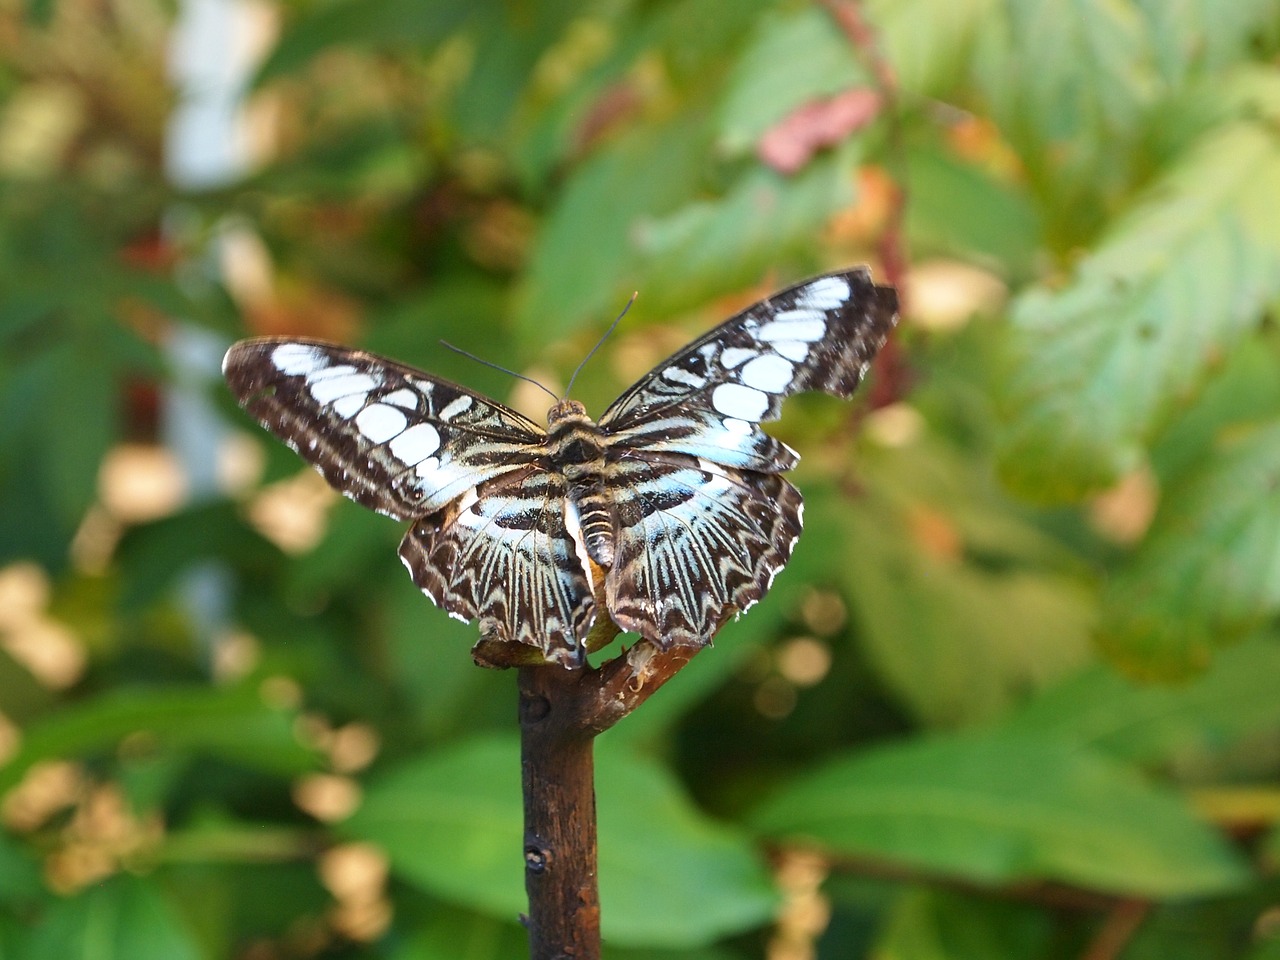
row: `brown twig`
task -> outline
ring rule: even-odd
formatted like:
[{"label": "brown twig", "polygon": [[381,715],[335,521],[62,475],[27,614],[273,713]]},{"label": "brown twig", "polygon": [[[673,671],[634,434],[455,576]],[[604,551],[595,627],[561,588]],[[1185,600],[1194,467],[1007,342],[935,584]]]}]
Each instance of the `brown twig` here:
[{"label": "brown twig", "polygon": [[[902,134],[902,118],[898,94],[898,78],[880,46],[875,30],[863,15],[861,4],[856,0],[820,0],[867,68],[880,99],[881,113],[885,118],[888,157],[893,168],[893,193],[878,247],[886,279],[898,292],[898,313],[906,315],[908,310],[906,230],[907,192],[907,153]],[[907,391],[910,376],[896,337],[891,337],[881,349],[875,361],[877,375],[868,398],[869,405],[873,411],[899,400]]]},{"label": "brown twig", "polygon": [[1125,899],[1115,903],[1106,918],[1102,926],[1082,956],[1080,960],[1116,960],[1138,931],[1151,909],[1151,903],[1145,900]]},{"label": "brown twig", "polygon": [[857,0],[821,0],[823,5],[842,29],[856,52],[866,65],[880,99],[887,126],[888,153],[894,166],[898,167],[891,206],[880,244],[880,255],[887,279],[899,291],[900,309],[905,313],[905,280],[907,261],[905,249],[904,224],[906,202],[906,157],[901,126],[897,77],[879,45],[874,29],[866,19]]},{"label": "brown twig", "polygon": [[592,672],[551,666],[520,666],[518,674],[524,825],[525,882],[529,902],[528,927],[531,960],[598,960],[600,953],[600,914],[597,879],[597,839],[593,768],[593,735],[574,720],[584,674]]},{"label": "brown twig", "polygon": [[522,666],[518,668],[519,708],[525,827],[526,890],[529,898],[528,928],[531,960],[598,960],[600,953],[600,914],[597,879],[597,839],[593,768],[593,739],[642,703],[694,657],[698,649],[674,647],[665,650],[642,640],[600,668],[565,669],[557,665]]}]

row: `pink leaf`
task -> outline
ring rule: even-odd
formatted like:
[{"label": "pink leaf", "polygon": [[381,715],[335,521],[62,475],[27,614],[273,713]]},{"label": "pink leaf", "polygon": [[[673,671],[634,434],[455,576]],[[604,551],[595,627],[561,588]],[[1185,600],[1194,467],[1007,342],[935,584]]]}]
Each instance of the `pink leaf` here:
[{"label": "pink leaf", "polygon": [[781,173],[792,174],[803,168],[818,150],[833,146],[874,119],[881,108],[881,96],[869,88],[860,87],[851,89],[822,100],[811,101],[793,111],[766,131],[758,142],[757,153],[763,162]]}]

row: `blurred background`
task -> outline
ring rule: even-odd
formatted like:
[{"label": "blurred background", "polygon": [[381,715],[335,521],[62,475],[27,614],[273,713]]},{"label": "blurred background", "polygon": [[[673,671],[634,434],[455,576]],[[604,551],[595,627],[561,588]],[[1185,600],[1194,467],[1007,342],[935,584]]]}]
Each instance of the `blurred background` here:
[{"label": "blurred background", "polygon": [[640,300],[574,388],[594,414],[656,361],[737,309],[800,277],[865,261],[902,292],[904,320],[855,401],[797,397],[773,432],[801,451],[807,530],[770,596],[597,745],[604,933],[612,960],[1280,958],[1280,332],[1280,0],[828,0],[429,0],[2,0],[0,26],[0,958],[515,960],[525,954],[514,675],[471,664],[475,629],[444,617],[414,589],[395,555],[401,526],[347,503],[236,409],[217,372],[225,346],[245,334],[317,335],[377,350],[503,399],[541,421],[547,400],[529,386],[438,347],[441,337],[558,388],[635,289]]}]

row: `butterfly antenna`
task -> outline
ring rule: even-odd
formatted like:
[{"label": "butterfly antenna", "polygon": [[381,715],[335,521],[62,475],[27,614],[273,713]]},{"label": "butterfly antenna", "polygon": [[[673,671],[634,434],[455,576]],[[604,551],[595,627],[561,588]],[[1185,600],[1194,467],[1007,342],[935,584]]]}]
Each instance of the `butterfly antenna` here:
[{"label": "butterfly antenna", "polygon": [[534,385],[558,402],[560,398],[549,389],[534,379],[504,367],[498,364],[480,357],[442,339],[439,342],[442,346],[483,365],[502,372],[518,379]]},{"label": "butterfly antenna", "polygon": [[639,296],[636,290],[632,295],[618,316],[574,370],[568,382],[564,395],[568,396],[577,377],[580,372],[613,332]]}]

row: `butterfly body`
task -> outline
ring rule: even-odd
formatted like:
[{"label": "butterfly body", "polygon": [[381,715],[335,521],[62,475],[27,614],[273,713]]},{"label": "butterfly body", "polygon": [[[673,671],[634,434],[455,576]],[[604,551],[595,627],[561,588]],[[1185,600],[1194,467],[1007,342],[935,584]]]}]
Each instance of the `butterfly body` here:
[{"label": "butterfly body", "polygon": [[605,480],[608,465],[606,455],[608,441],[598,425],[589,417],[584,406],[576,401],[565,399],[556,403],[548,414],[548,444],[550,465],[564,476],[567,484],[567,507],[572,506],[574,516],[566,515],[566,523],[577,523],[587,553],[599,566],[608,567],[613,563],[613,526]]},{"label": "butterfly body", "polygon": [[759,429],[759,422],[777,417],[783,397],[805,389],[849,396],[896,320],[896,296],[861,269],[815,278],[750,307],[660,364],[622,395],[596,422],[576,400],[559,400],[549,411],[546,429],[502,404],[392,360],[318,341],[262,338],[234,344],[224,362],[224,374],[245,409],[313,464],[339,491],[373,509],[412,523],[401,544],[400,555],[418,587],[454,617],[479,622],[483,638],[537,647],[546,659],[570,666],[583,662],[585,639],[599,614],[593,577],[602,576],[606,613],[616,624],[659,644],[704,645],[727,618],[748,608],[768,590],[800,534],[803,505],[799,492],[780,475],[798,462],[797,453]]}]

